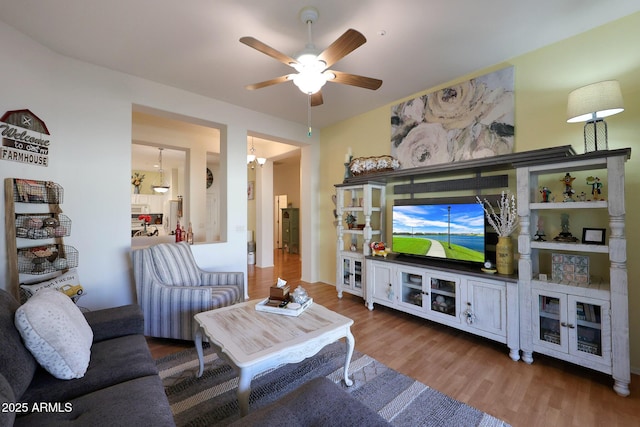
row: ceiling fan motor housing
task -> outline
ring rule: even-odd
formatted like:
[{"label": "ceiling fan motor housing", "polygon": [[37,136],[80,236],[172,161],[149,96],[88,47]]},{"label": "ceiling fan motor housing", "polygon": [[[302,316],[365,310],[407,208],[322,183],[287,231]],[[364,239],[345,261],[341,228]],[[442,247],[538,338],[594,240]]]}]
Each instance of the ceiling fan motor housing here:
[{"label": "ceiling fan motor housing", "polygon": [[300,12],[300,18],[303,23],[306,24],[310,21],[311,23],[315,23],[318,19],[319,13],[317,9],[313,7],[304,7]]}]

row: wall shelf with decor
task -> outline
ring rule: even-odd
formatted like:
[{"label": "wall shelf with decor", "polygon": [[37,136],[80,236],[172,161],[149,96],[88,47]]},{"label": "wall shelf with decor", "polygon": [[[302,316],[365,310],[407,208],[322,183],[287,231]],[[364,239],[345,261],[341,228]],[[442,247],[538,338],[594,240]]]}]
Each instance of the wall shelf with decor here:
[{"label": "wall shelf with decor", "polygon": [[365,298],[365,279],[366,275],[364,257],[371,254],[370,243],[375,240],[382,240],[384,236],[386,201],[386,186],[382,183],[371,181],[366,183],[353,185],[336,184],[337,249],[336,253],[337,257],[336,264],[337,268],[336,283],[338,295],[341,299],[343,291]]},{"label": "wall shelf with decor", "polygon": [[[25,300],[19,289],[24,278],[20,275],[34,276],[51,275],[67,272],[78,265],[78,252],[74,247],[64,244],[64,237],[69,236],[71,232],[71,220],[63,214],[60,205],[63,201],[64,192],[62,187],[55,182],[13,178],[5,178],[5,226],[9,282],[6,289],[19,300]],[[39,212],[34,212],[38,206],[45,207]],[[34,240],[43,242],[34,246]]]},{"label": "wall shelf with decor", "polygon": [[[624,174],[625,163],[630,157],[631,149],[593,152],[539,164],[531,164],[525,161],[515,165],[518,185],[518,211],[521,226],[518,238],[519,264],[520,343],[523,361],[532,364],[534,351],[611,375],[614,380],[614,390],[621,396],[629,395],[630,371],[628,327],[628,284],[626,260]],[[553,191],[547,186],[562,180],[563,175],[569,182],[557,192],[565,201],[541,200],[541,193]],[[574,179],[583,186],[591,181],[594,175],[604,183],[589,194],[573,188]],[[585,229],[595,232],[596,238],[582,242],[587,234],[574,231],[573,222],[582,222]]]},{"label": "wall shelf with decor", "polygon": [[473,172],[487,172],[514,169],[516,164],[525,161],[531,164],[541,164],[553,159],[562,158],[577,155],[571,145],[561,146],[541,149],[470,160],[466,160],[443,164],[438,164],[430,166],[404,169],[399,169],[349,177],[344,180],[343,184],[359,184],[373,181],[382,183],[395,181],[403,179],[411,179],[452,175]]}]

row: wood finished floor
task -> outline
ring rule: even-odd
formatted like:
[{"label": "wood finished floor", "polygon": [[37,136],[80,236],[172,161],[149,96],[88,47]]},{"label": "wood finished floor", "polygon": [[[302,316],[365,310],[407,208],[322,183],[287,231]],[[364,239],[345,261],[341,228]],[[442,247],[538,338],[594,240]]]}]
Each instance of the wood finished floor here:
[{"label": "wood finished floor", "polygon": [[[525,426],[598,426],[617,427],[640,426],[640,376],[632,375],[630,397],[620,397],[612,389],[612,380],[609,376],[536,354],[532,365],[510,360],[507,346],[380,306],[369,312],[361,298],[347,294],[341,299],[337,298],[335,287],[322,283],[300,283],[300,260],[298,256],[276,251],[274,268],[260,268],[249,266],[249,297],[253,299],[268,296],[268,288],[280,277],[288,281],[293,288],[301,284],[317,302],[354,320],[353,332],[357,350],[367,354],[390,367],[452,397],[506,421],[515,427]],[[188,342],[148,338],[148,344],[155,358],[191,347],[194,343]]]}]

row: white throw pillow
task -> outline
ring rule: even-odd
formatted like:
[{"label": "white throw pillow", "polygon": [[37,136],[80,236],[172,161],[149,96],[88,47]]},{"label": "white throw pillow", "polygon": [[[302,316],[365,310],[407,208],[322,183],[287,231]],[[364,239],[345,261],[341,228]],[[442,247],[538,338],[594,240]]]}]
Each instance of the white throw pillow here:
[{"label": "white throw pillow", "polygon": [[70,379],[83,377],[87,370],[90,358],[90,350],[93,339],[93,332],[78,307],[64,294],[52,289],[43,289],[38,292],[24,304],[17,309],[15,315],[15,324],[23,339],[26,346],[41,366],[58,379]]}]

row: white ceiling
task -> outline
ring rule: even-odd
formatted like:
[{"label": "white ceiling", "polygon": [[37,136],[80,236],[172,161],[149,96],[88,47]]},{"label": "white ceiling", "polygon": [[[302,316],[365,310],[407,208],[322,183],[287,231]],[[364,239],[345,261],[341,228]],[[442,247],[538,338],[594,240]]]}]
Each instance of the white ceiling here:
[{"label": "white ceiling", "polygon": [[[307,124],[306,97],[290,82],[254,91],[247,91],[243,86],[290,73],[292,68],[238,42],[241,36],[252,36],[291,57],[303,48],[307,37],[306,27],[297,17],[303,6],[315,6],[321,15],[313,28],[314,43],[320,49],[324,49],[350,27],[362,32],[368,42],[331,67],[336,70],[382,79],[383,86],[376,92],[329,82],[323,90],[324,105],[313,108],[312,125],[321,128],[508,59],[640,10],[640,2],[627,0],[395,0],[171,0],[0,0],[0,20],[60,54],[297,122]],[[386,36],[377,35],[384,29]]]}]

